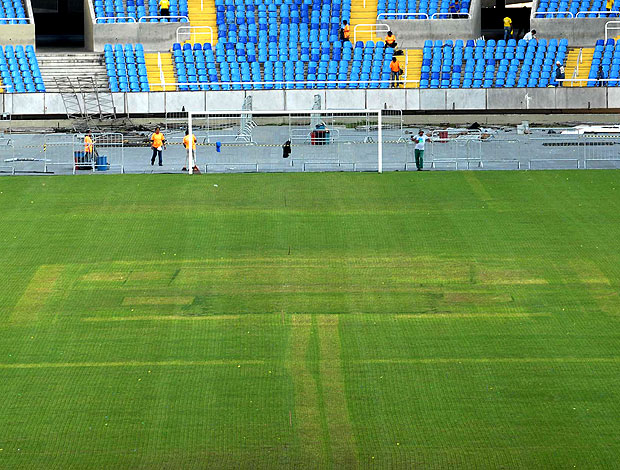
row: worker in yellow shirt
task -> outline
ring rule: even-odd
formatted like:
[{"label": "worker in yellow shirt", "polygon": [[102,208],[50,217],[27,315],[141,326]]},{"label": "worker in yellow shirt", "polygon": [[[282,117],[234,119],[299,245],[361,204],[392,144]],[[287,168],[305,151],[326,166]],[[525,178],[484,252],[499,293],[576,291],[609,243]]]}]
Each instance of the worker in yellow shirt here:
[{"label": "worker in yellow shirt", "polygon": [[390,72],[391,70],[390,79],[390,88],[398,88],[400,84],[399,79],[401,71],[401,67],[396,57],[392,57],[392,61],[390,63]]},{"label": "worker in yellow shirt", "polygon": [[510,17],[506,17],[503,19],[504,25],[504,41],[508,41],[507,40],[512,38],[512,21]]},{"label": "worker in yellow shirt", "polygon": [[186,150],[186,163],[185,167],[183,167],[182,171],[187,171],[191,164],[190,161],[190,141],[191,145],[193,157],[192,159],[193,165],[193,171],[197,171],[198,168],[195,162],[197,161],[196,154],[196,144],[197,140],[194,134],[189,135],[189,130],[186,130],[185,135],[183,139],[183,145]]},{"label": "worker in yellow shirt", "polygon": [[170,0],[160,0],[159,4],[160,16],[169,16]]},{"label": "worker in yellow shirt", "polygon": [[154,165],[155,160],[158,155],[159,159],[159,166],[163,165],[163,149],[166,149],[165,144],[166,140],[163,134],[160,130],[160,127],[156,127],[155,131],[150,138],[152,151],[151,165]]},{"label": "worker in yellow shirt", "polygon": [[341,29],[340,30],[340,40],[344,42],[345,41],[350,41],[350,27],[347,21],[343,19],[343,24]]},{"label": "worker in yellow shirt", "polygon": [[94,153],[94,145],[92,137],[91,132],[92,131],[88,130],[84,138],[84,149],[85,155],[89,161],[92,160],[93,155]]},{"label": "worker in yellow shirt", "polygon": [[385,43],[386,47],[396,48],[397,44],[395,36],[392,32],[393,31],[388,31],[387,35],[385,38]]}]

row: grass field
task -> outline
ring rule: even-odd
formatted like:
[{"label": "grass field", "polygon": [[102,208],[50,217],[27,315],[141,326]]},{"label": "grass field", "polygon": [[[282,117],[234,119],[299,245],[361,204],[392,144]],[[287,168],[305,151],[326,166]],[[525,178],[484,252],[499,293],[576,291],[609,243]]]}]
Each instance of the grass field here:
[{"label": "grass field", "polygon": [[580,171],[572,172],[482,172],[188,176],[26,177],[0,179],[0,469],[395,468],[618,468],[620,452],[620,188],[619,172]]}]

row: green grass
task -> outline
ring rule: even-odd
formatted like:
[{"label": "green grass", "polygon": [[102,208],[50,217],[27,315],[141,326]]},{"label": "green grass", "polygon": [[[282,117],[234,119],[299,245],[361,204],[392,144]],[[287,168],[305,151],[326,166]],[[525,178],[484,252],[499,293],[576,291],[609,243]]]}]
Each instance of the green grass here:
[{"label": "green grass", "polygon": [[185,176],[25,177],[0,179],[0,469],[410,468],[619,468],[620,441],[620,180],[616,171],[522,172]]}]

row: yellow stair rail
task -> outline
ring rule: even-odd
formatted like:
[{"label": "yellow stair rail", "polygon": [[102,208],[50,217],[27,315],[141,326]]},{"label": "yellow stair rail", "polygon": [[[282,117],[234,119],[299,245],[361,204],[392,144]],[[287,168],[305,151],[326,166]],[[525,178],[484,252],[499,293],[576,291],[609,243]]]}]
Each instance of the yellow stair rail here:
[{"label": "yellow stair rail", "polygon": [[[171,53],[145,53],[145,62],[147,70],[147,76],[149,83],[150,91],[176,91],[176,85],[161,85],[161,83],[169,83],[173,84],[177,82]],[[150,85],[152,84],[160,84],[158,85]]]}]

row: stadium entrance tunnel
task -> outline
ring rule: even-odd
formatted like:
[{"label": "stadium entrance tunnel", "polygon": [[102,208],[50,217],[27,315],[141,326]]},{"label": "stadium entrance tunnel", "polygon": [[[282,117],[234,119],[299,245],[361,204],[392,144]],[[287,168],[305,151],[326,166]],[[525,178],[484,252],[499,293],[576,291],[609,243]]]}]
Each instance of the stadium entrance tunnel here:
[{"label": "stadium entrance tunnel", "polygon": [[32,5],[36,29],[36,41],[37,47],[61,47],[82,48],[84,45],[84,4],[83,0],[32,0]]},{"label": "stadium entrance tunnel", "polygon": [[522,38],[524,34],[530,30],[530,19],[532,3],[522,0],[482,0],[481,5],[481,34],[487,39],[492,39],[499,40],[504,38],[504,28],[503,21],[505,17],[509,17],[512,21],[513,33],[512,37],[516,39]]}]

